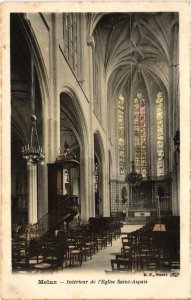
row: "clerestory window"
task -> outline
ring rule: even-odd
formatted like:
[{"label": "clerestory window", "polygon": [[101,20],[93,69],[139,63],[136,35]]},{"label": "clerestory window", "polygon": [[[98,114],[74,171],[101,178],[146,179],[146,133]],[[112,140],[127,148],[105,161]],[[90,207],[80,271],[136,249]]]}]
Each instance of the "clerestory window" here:
[{"label": "clerestory window", "polygon": [[142,174],[143,178],[147,176],[147,144],[146,123],[146,106],[145,99],[142,93],[137,93],[136,98],[135,98],[133,103],[134,115],[134,153],[136,170],[137,172]]},{"label": "clerestory window", "polygon": [[122,94],[120,94],[118,98],[117,114],[118,128],[118,136],[119,154],[119,167],[120,175],[124,175],[125,171],[125,119],[124,102],[124,98]]},{"label": "clerestory window", "polygon": [[157,147],[157,176],[161,176],[164,175],[165,171],[164,154],[164,105],[163,96],[161,92],[158,92],[156,100],[156,129]]}]

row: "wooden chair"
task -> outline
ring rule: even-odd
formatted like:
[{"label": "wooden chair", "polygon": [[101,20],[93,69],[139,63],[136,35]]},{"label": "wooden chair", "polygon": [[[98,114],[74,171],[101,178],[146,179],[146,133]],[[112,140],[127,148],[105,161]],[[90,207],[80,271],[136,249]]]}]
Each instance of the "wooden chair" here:
[{"label": "wooden chair", "polygon": [[43,246],[44,253],[44,257],[43,261],[40,262],[35,265],[35,269],[38,269],[44,271],[54,270],[58,270],[59,268],[63,269],[63,265],[64,257],[63,250],[60,243],[57,242],[59,241],[53,240],[51,241],[44,241],[44,248]]},{"label": "wooden chair", "polygon": [[132,261],[130,256],[120,255],[116,255],[116,259],[112,259],[111,262],[112,271],[122,271],[131,272],[132,270]]},{"label": "wooden chair", "polygon": [[112,247],[112,233],[108,230],[106,230],[103,234],[103,235],[106,240],[106,245],[111,245]]},{"label": "wooden chair", "polygon": [[98,235],[97,233],[95,237],[98,245],[98,249],[101,250],[107,246],[107,241],[105,237],[104,237],[102,233],[99,233]]},{"label": "wooden chair", "polygon": [[25,272],[29,271],[29,255],[28,253],[29,245],[28,241],[18,240],[16,241],[14,241],[12,245],[12,267],[13,271],[21,272]]},{"label": "wooden chair", "polygon": [[77,240],[73,241],[73,244],[69,246],[69,265],[72,266],[76,260],[77,262],[78,260],[80,267],[82,264],[83,256],[82,241],[75,239]]},{"label": "wooden chair", "polygon": [[90,247],[91,251],[91,255],[93,254],[97,254],[95,253],[98,252],[98,244],[96,238],[93,237],[93,236],[89,236],[86,238],[85,245],[86,245]]}]

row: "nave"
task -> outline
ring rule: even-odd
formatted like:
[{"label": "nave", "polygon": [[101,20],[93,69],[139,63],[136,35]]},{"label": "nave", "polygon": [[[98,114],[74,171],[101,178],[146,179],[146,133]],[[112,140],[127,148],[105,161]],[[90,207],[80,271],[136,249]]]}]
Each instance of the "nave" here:
[{"label": "nave", "polygon": [[[171,261],[179,261],[180,229],[179,221],[180,213],[180,138],[179,83],[179,15],[175,12],[143,13],[139,12],[113,13],[40,13],[11,13],[10,35],[11,57],[11,183],[10,207],[12,234],[12,270],[18,272],[49,272],[61,270],[71,272],[75,269],[80,271],[100,265],[105,270],[115,272],[119,271],[138,272],[146,268],[161,269],[167,263],[166,268],[171,269]],[[131,225],[143,224],[141,229],[127,229],[128,236],[120,235],[125,222]],[[160,225],[156,233],[154,229],[156,224]],[[186,182],[186,173],[181,181]]]},{"label": "nave", "polygon": [[72,229],[62,230],[55,230],[54,234],[32,239],[29,241],[23,236],[17,237],[13,243],[13,270],[22,273],[55,272],[76,272],[81,274],[89,272],[101,273],[122,272],[134,273],[147,272],[158,272],[162,271],[171,272],[178,272],[180,268],[180,247],[178,238],[179,234],[178,229],[172,223],[161,224],[157,224],[159,226],[165,226],[168,231],[160,231],[156,230],[156,224],[151,222],[145,225],[135,225],[121,224],[115,221],[113,221],[103,226],[101,230],[95,230],[95,226],[79,226]]},{"label": "nave", "polygon": [[[108,271],[112,271],[111,265],[111,261],[110,259],[114,258],[115,254],[121,251],[121,238],[126,236],[128,232],[129,233],[136,230],[140,229],[143,225],[124,225],[121,229],[121,235],[118,239],[114,240],[113,239],[112,245],[109,245],[101,251],[99,251],[95,256],[94,255],[92,260],[88,259],[87,261],[82,264],[81,268],[75,268],[75,274],[76,273],[84,274],[88,272],[93,272],[101,274]],[[68,268],[67,272],[68,271],[72,273],[74,270],[73,268]]]}]

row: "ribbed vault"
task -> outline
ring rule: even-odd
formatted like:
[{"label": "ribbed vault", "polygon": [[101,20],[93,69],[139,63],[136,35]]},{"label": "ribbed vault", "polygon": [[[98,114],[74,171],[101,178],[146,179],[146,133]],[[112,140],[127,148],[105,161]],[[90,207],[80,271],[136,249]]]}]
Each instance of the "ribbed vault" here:
[{"label": "ribbed vault", "polygon": [[12,135],[11,133],[12,142],[17,142],[20,146],[20,150],[22,145],[28,144],[30,140],[31,122],[31,115],[35,113],[37,117],[37,127],[39,130],[39,137],[41,141],[42,113],[42,102],[39,83],[38,76],[35,70],[35,102],[33,105],[36,111],[32,111],[31,93],[31,52],[27,43],[21,24],[17,15],[13,13],[11,20],[11,104],[12,110],[11,121],[11,125]]},{"label": "ribbed vault", "polygon": [[[103,16],[97,16],[97,18],[101,17],[94,30],[93,34],[96,46],[99,52],[100,63],[104,65],[106,80],[109,81],[114,93],[125,89],[133,93],[140,87],[144,87],[148,95],[152,93],[151,89],[154,87],[164,91],[169,94],[171,82],[171,68],[177,66],[177,51],[174,51],[174,33],[178,28],[178,13],[116,13],[114,14],[107,14]],[[96,19],[94,15],[94,23]]]}]

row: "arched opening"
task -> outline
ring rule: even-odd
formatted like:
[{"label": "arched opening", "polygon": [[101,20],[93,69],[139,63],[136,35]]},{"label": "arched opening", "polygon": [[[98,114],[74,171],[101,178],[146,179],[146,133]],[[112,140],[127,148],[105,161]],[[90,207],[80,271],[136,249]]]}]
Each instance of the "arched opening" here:
[{"label": "arched opening", "polygon": [[103,216],[104,214],[104,205],[103,200],[104,202],[103,195],[103,156],[102,152],[101,145],[100,137],[98,133],[95,133],[94,136],[94,183],[95,203],[95,216]]},{"label": "arched opening", "polygon": [[[31,175],[27,163],[22,154],[22,146],[30,144],[31,136],[31,115],[35,115],[37,120],[36,126],[38,134],[39,143],[41,146],[43,142],[42,105],[42,99],[39,79],[32,52],[27,38],[26,37],[22,22],[20,16],[13,14],[11,18],[10,30],[11,34],[11,181],[12,217],[13,228],[19,224],[25,225],[30,221],[29,212],[29,202],[30,186],[29,182]],[[41,205],[40,201],[42,193],[43,179],[42,172],[43,166],[37,166],[36,181],[37,179],[36,201],[34,210],[35,220],[36,222],[39,217],[39,212],[37,207],[39,201],[39,208]],[[31,88],[33,84],[34,89]],[[33,65],[33,72],[32,69],[32,63]],[[20,46],[22,42],[22,48]]]},{"label": "arched opening", "polygon": [[[94,254],[108,245],[114,247],[111,254],[116,254],[115,248],[123,251],[111,259],[112,271],[127,271],[132,273],[158,269],[172,271],[171,262],[175,258],[175,266],[179,266],[179,218],[172,218],[171,213],[178,213],[179,193],[180,138],[179,123],[179,84],[178,17],[178,13],[140,13],[136,12],[99,14],[95,13],[80,14],[68,13],[44,13],[38,12],[12,15],[11,32],[12,141],[12,177],[13,225],[20,215],[27,220],[32,190],[28,184],[28,178],[36,178],[36,212],[40,210],[36,223],[29,223],[23,236],[14,231],[12,237],[13,269],[23,272],[56,271],[64,267],[75,266],[76,260],[81,265]],[[26,160],[23,159],[22,147],[30,141],[32,111],[35,111],[40,144],[45,148],[45,167],[36,166],[37,172],[31,173]],[[155,225],[166,224],[166,232],[153,233]],[[20,237],[26,239],[26,261],[23,268],[23,239],[20,244]],[[29,249],[35,249],[32,239],[37,241],[37,252],[39,262]],[[112,242],[112,238],[121,239],[117,247]],[[32,97],[32,82],[35,87],[35,98]],[[134,225],[145,225],[139,232]],[[128,231],[128,240],[120,238]],[[159,231],[163,231],[164,226],[157,226]],[[154,249],[150,255],[151,243]],[[174,26],[178,26],[174,35]],[[176,127],[176,135],[172,136]],[[136,256],[132,254],[136,248]],[[100,262],[105,269],[105,263]]]},{"label": "arched opening", "polygon": [[98,158],[95,153],[94,160],[94,182],[95,200],[95,216],[101,216],[102,214],[101,200],[100,193],[101,175],[100,171],[101,171],[100,167],[100,163]]},{"label": "arched opening", "polygon": [[84,141],[85,141],[86,132],[82,114],[79,107],[77,109],[78,102],[74,94],[71,90],[66,90],[66,92],[61,93],[60,98],[60,151],[62,152],[65,143],[69,144],[70,153],[74,154],[80,163],[79,168],[73,168],[69,170],[65,170],[67,173],[65,177],[65,194],[74,195],[78,197],[79,213],[81,219],[86,219],[87,217],[86,196],[87,198],[86,192],[85,175],[86,163],[85,159],[86,149]]}]

